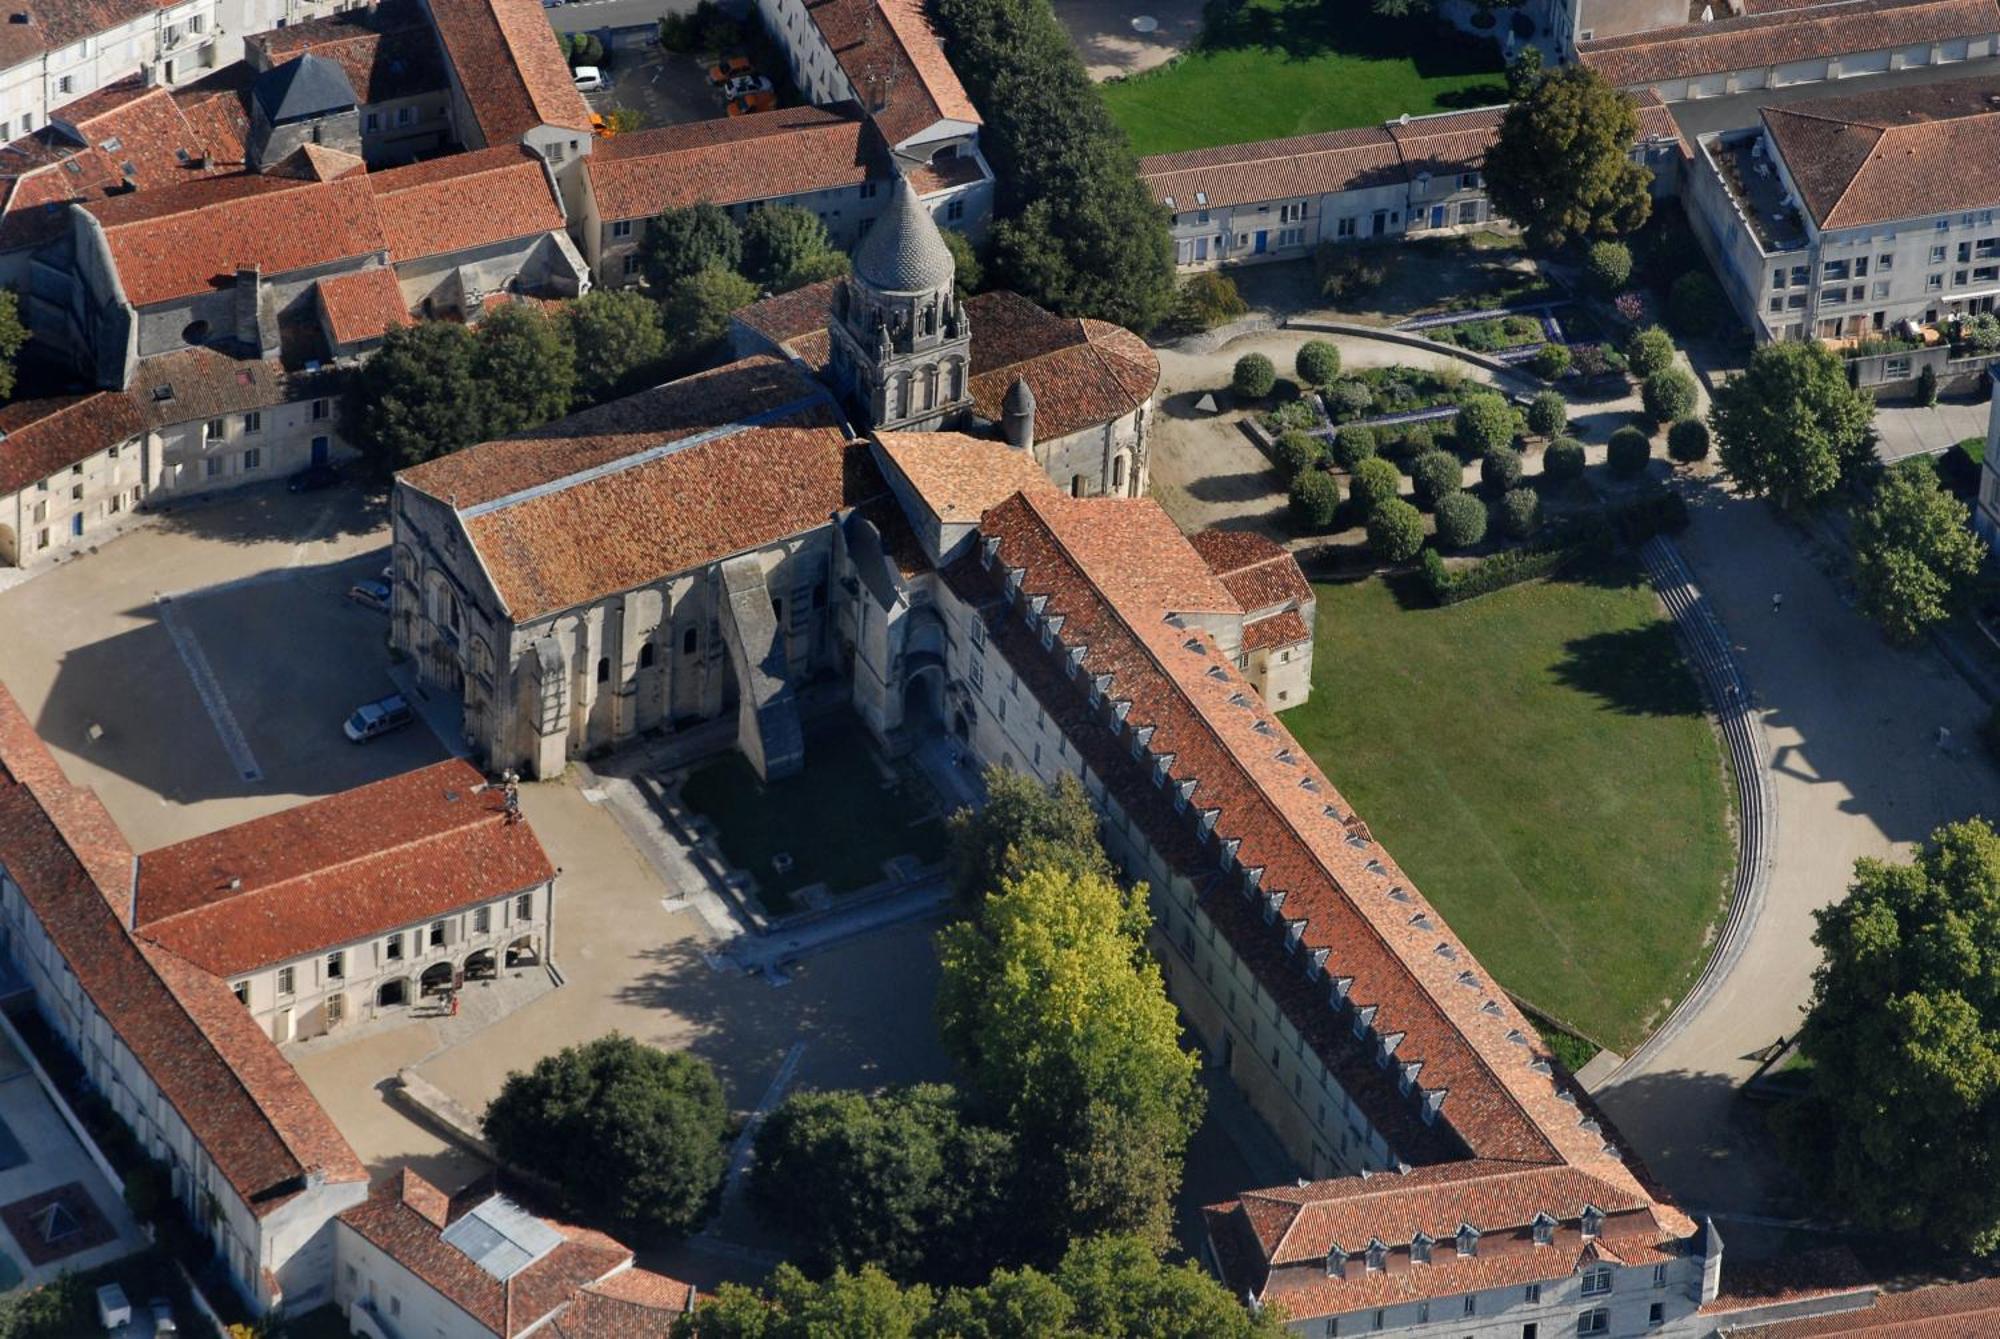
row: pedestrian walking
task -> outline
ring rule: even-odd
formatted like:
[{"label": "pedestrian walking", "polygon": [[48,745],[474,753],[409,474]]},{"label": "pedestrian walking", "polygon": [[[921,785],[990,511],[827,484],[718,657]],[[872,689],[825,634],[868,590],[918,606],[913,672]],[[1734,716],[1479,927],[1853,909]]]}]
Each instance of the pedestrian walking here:
[{"label": "pedestrian walking", "polygon": [[1781,592],[1774,592],[1771,599],[1771,611],[1775,614],[1779,612],[1781,608],[1783,600],[1783,596]]},{"label": "pedestrian walking", "polygon": [[455,990],[448,993],[449,1016],[454,1017],[458,1016],[459,1010],[459,995]]}]

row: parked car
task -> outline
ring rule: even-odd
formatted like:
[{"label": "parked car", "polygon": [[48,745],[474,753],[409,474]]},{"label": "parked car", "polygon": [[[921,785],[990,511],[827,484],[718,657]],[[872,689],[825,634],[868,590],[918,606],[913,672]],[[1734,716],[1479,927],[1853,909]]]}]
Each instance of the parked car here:
[{"label": "parked car", "polygon": [[383,582],[376,580],[363,580],[350,587],[347,593],[349,599],[366,607],[383,612],[388,612],[391,600],[391,588]]},{"label": "parked car", "polygon": [[296,493],[318,491],[337,484],[341,477],[338,468],[330,464],[314,464],[292,475],[287,482],[288,491]]},{"label": "parked car", "polygon": [[755,73],[755,67],[748,57],[741,55],[733,55],[723,59],[709,69],[708,76],[711,83],[718,86],[724,85],[735,79]]},{"label": "parked car", "polygon": [[600,67],[586,65],[576,67],[573,71],[573,78],[576,89],[580,92],[599,92],[608,86]]},{"label": "parked car", "polygon": [[155,1297],[149,1304],[149,1309],[152,1315],[155,1339],[165,1336],[175,1335],[179,1333],[170,1301],[162,1297]]},{"label": "parked car", "polygon": [[362,705],[352,713],[343,726],[344,733],[352,742],[365,743],[410,724],[415,717],[405,698],[400,693],[391,695]]},{"label": "parked car", "polygon": [[109,1283],[98,1287],[95,1292],[96,1304],[100,1323],[108,1333],[130,1325],[132,1318],[131,1305],[121,1286],[116,1283]]},{"label": "parked car", "polygon": [[732,99],[759,93],[771,93],[773,88],[770,78],[759,75],[750,74],[731,78],[724,87],[724,98]]},{"label": "parked car", "polygon": [[729,116],[739,116],[775,110],[777,105],[775,93],[769,92],[755,92],[730,100],[727,104],[726,111]]}]

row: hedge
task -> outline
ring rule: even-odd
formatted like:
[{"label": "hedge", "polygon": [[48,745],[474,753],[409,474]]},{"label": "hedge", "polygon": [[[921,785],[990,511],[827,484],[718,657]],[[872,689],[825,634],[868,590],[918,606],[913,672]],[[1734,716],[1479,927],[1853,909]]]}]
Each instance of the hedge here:
[{"label": "hedge", "polygon": [[1633,547],[1658,534],[1679,532],[1689,523],[1686,504],[1679,494],[1660,488],[1613,508],[1572,522],[1562,534],[1536,544],[1502,551],[1452,571],[1434,548],[1424,550],[1420,570],[1429,596],[1444,607],[1552,574],[1578,553],[1606,550],[1617,542]]}]

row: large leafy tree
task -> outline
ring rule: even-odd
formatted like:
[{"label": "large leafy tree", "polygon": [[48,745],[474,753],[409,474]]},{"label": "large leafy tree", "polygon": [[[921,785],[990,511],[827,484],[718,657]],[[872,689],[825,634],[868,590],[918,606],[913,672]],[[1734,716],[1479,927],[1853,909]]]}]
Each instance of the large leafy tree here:
[{"label": "large leafy tree", "polygon": [[1034,868],[985,898],[975,919],[957,923],[939,935],[943,972],[937,1008],[945,1041],[984,1098],[1014,1132],[1024,1165],[1023,1201],[1049,1221],[1028,1239],[1055,1242],[1102,1232],[1133,1233],[1164,1243],[1185,1145],[1203,1107],[1195,1057],[1180,1047],[1177,1015],[1143,939],[1149,924],[1144,887],[1125,889],[1102,874]]},{"label": "large leafy tree", "polygon": [[761,1293],[740,1284],[725,1283],[673,1326],[673,1339],[917,1339],[928,1335],[934,1297],[922,1284],[905,1289],[874,1265],[852,1274],[842,1271],[816,1283],[787,1261],[774,1271]]},{"label": "large leafy tree", "polygon": [[552,421],[567,412],[574,397],[577,379],[575,352],[567,339],[567,328],[534,304],[510,303],[488,313],[477,327],[474,351],[474,374],[483,383],[486,411],[485,436],[502,436]]},{"label": "large leafy tree", "polygon": [[668,350],[659,303],[633,290],[594,289],[569,305],[565,313],[568,337],[575,354],[577,388],[586,399],[600,399],[629,388],[627,380],[660,363]]},{"label": "large leafy tree", "polygon": [[1099,839],[1099,818],[1081,784],[1067,773],[1048,786],[1018,772],[994,765],[984,775],[986,802],[980,809],[962,809],[950,818],[954,887],[968,905],[1035,868],[1108,876],[1113,872]]},{"label": "large leafy tree", "polygon": [[1753,494],[1770,497],[1788,510],[1806,506],[1831,492],[1853,468],[1868,459],[1872,441],[1873,397],[1850,386],[1840,357],[1820,344],[1787,342],[1757,348],[1743,373],[1723,383],[1712,395],[1710,419],[1723,467],[1739,486]]},{"label": "large leafy tree", "polygon": [[16,356],[29,338],[29,332],[20,315],[18,294],[12,289],[0,289],[0,400],[12,396],[16,380]]},{"label": "large leafy tree", "polygon": [[656,292],[664,293],[675,284],[713,266],[734,270],[742,260],[742,237],[731,215],[717,206],[704,202],[688,207],[670,210],[650,220],[640,246],[641,269],[647,283]]},{"label": "large leafy tree", "polygon": [[1857,515],[1853,532],[1854,576],[1862,607],[1894,641],[1914,642],[1927,627],[1946,618],[1965,604],[1983,559],[1984,547],[1969,528],[1967,507],[1940,487],[1933,462],[1920,459],[1903,462],[1885,473],[1870,504]]},{"label": "large leafy tree", "polygon": [[703,1218],[725,1167],[728,1112],[719,1082],[707,1063],[689,1054],[664,1052],[615,1033],[540,1059],[529,1072],[511,1072],[484,1116],[483,1131],[503,1160],[546,1178],[559,1189],[565,1211],[650,1238],[685,1234]]},{"label": "large leafy tree", "polygon": [[1817,912],[1814,942],[1825,954],[1800,1036],[1811,1065],[1810,1089],[1787,1129],[1801,1172],[1830,1205],[1875,1228],[1985,1255],[2000,1247],[2000,835],[1983,819],[1939,828],[1909,865],[1861,859],[1847,899]]},{"label": "large leafy tree", "polygon": [[1639,126],[1635,100],[1584,65],[1571,65],[1539,78],[1504,114],[1495,141],[1486,153],[1483,168],[1494,209],[1526,230],[1531,245],[1554,250],[1576,241],[1627,234],[1642,225],[1650,215],[1650,172],[1629,157]]},{"label": "large leafy tree", "polygon": [[663,302],[663,321],[677,356],[700,356],[719,344],[728,331],[730,313],[757,300],[759,289],[741,274],[713,265],[673,285]]},{"label": "large leafy tree", "polygon": [[814,212],[793,205],[766,205],[751,212],[742,227],[742,273],[753,282],[774,293],[783,292],[846,273],[849,267],[846,254],[833,245],[824,224]]},{"label": "large leafy tree", "polygon": [[456,322],[425,322],[388,331],[379,352],[362,366],[351,382],[345,413],[348,430],[375,469],[386,473],[470,446],[488,436],[484,388],[475,371],[475,341],[472,332]]},{"label": "large leafy tree", "polygon": [[956,1091],[943,1085],[921,1085],[871,1096],[849,1091],[795,1094],[773,1112],[759,1131],[751,1195],[761,1212],[802,1246],[801,1264],[817,1272],[875,1264],[899,1279],[925,1279],[935,1282],[975,1282],[984,1272],[979,1263],[996,1257],[1006,1228],[1005,1201],[1013,1175],[1013,1143],[1006,1133],[963,1120]]},{"label": "large leafy tree", "polygon": [[935,12],[975,104],[985,117],[980,146],[996,172],[998,193],[991,263],[992,277],[1066,315],[1089,315],[1146,331],[1167,315],[1175,302],[1175,273],[1167,217],[1136,174],[1136,160],[1123,133],[1112,120],[1066,31],[1046,0],[940,0]]}]

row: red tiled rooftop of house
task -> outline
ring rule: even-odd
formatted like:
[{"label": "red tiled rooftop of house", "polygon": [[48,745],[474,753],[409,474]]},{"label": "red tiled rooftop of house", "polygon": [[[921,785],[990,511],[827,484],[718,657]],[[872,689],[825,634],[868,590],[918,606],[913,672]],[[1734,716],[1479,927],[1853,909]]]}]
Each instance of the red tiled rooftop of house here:
[{"label": "red tiled rooftop of house", "polygon": [[806,11],[822,33],[858,99],[891,145],[899,145],[945,119],[976,127],[983,122],[942,50],[942,44],[918,0],[813,0]]},{"label": "red tiled rooftop of house", "polygon": [[0,475],[0,496],[10,495],[53,476],[111,446],[131,440],[145,429],[134,403],[122,393],[101,391],[84,395],[18,400],[0,407]]},{"label": "red tiled rooftop of house", "polygon": [[1158,358],[1141,338],[1118,326],[1095,319],[1058,317],[1018,294],[998,289],[965,299],[972,332],[971,394],[980,414],[997,423],[1002,417],[1004,398],[1016,379],[1026,379],[1036,401],[1035,441],[1051,441],[1129,415],[1151,398],[1161,375]]},{"label": "red tiled rooftop of house", "polygon": [[368,177],[380,215],[382,238],[397,263],[449,252],[462,251],[542,233],[560,232],[564,226],[563,214],[544,166],[532,153],[519,145],[504,145],[372,173]]},{"label": "red tiled rooftop of house", "polygon": [[984,511],[1018,491],[1056,492],[1055,486],[1031,455],[999,441],[955,432],[884,432],[873,437],[879,451],[888,458],[942,523],[974,523]]},{"label": "red tiled rooftop of house", "polygon": [[553,879],[555,870],[528,822],[506,823],[500,794],[469,764],[453,760],[377,782],[147,853],[140,860],[134,910],[137,931],[207,971],[226,976],[291,959],[538,887]]},{"label": "red tiled rooftop of house", "polygon": [[2000,79],[1989,77],[1833,96],[1762,109],[1765,127],[1807,210],[1822,229],[1864,226],[1903,218],[1993,206],[2000,194]]},{"label": "red tiled rooftop of house", "polygon": [[1192,536],[1190,542],[1248,615],[1289,603],[1301,606],[1315,597],[1293,555],[1263,535],[1254,532],[1211,529]]},{"label": "red tiled rooftop of house", "polygon": [[1785,63],[1985,35],[2000,31],[2000,11],[1992,0],[1830,0],[1826,3],[1716,20],[1706,23],[1578,43],[1579,59],[1613,84],[1630,87],[1725,71],[1762,70]]},{"label": "red tiled rooftop of house", "polygon": [[381,337],[387,330],[413,323],[394,269],[388,266],[378,266],[320,280],[316,286],[332,340],[339,346]]},{"label": "red tiled rooftop of house", "polygon": [[851,103],[829,108],[809,106],[661,127],[620,135],[600,143],[583,164],[602,222],[638,219],[703,202],[724,206],[855,186],[872,177],[886,177],[890,169],[879,140]]},{"label": "red tiled rooftop of house", "polygon": [[514,142],[541,124],[573,131],[584,137],[590,133],[589,113],[556,41],[547,17],[537,0],[425,0],[445,55],[454,68],[481,135],[488,147]]},{"label": "red tiled rooftop of house", "polygon": [[245,37],[246,52],[260,68],[273,68],[310,51],[340,65],[363,106],[442,89],[447,85],[435,36],[414,5],[388,0],[383,4],[361,7]]}]

